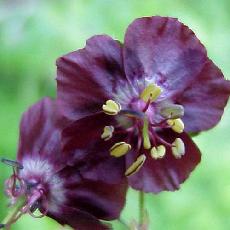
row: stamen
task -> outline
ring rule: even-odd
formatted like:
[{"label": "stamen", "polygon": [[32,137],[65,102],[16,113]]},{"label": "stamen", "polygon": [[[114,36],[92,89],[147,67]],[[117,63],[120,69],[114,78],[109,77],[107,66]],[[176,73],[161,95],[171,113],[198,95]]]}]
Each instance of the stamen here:
[{"label": "stamen", "polygon": [[33,213],[39,208],[39,202],[37,201],[35,202],[30,206],[29,210],[32,214]]},{"label": "stamen", "polygon": [[148,128],[149,124],[148,121],[145,117],[142,131],[143,141],[144,150],[145,149],[150,149],[151,147],[151,145],[149,135],[149,126]]},{"label": "stamen", "polygon": [[7,159],[5,158],[1,158],[1,162],[5,164],[19,169],[23,169],[23,167],[19,162],[12,160]]},{"label": "stamen", "polygon": [[149,84],[143,91],[140,96],[140,97],[143,101],[148,102],[150,99],[150,102],[154,102],[159,96],[161,93],[162,92],[160,87],[155,84]]},{"label": "stamen", "polygon": [[16,198],[20,196],[24,193],[26,189],[26,185],[24,181],[19,177],[15,171],[14,171],[13,175],[7,180],[6,179],[5,186],[5,191],[8,197],[9,196],[11,198]]},{"label": "stamen", "polygon": [[163,105],[160,111],[160,114],[165,118],[169,118],[174,119],[182,117],[184,114],[184,109],[182,105],[174,104],[167,104]]},{"label": "stamen", "polygon": [[151,132],[150,132],[152,139],[152,140],[154,144],[155,145],[156,145],[156,141],[164,145],[165,146],[170,147],[174,146],[173,145],[165,140],[161,137],[154,131],[153,127],[150,126]]},{"label": "stamen", "polygon": [[172,147],[172,153],[175,157],[176,158],[178,159],[182,157],[185,153],[185,145],[181,138],[176,138],[174,142],[171,144],[175,145]]},{"label": "stamen", "polygon": [[166,150],[165,146],[163,145],[158,145],[160,146],[154,147],[151,149],[151,154],[152,158],[157,159],[163,158],[165,156]]},{"label": "stamen", "polygon": [[116,157],[120,157],[124,155],[129,151],[131,150],[131,145],[126,143],[127,142],[119,142],[115,144],[110,148],[110,155]]},{"label": "stamen", "polygon": [[126,170],[125,174],[126,176],[130,176],[134,174],[140,170],[140,169],[143,165],[146,159],[146,156],[143,154],[141,155],[137,158],[135,162],[133,162],[131,166]]},{"label": "stamen", "polygon": [[106,141],[112,138],[114,130],[114,127],[112,126],[105,126],[104,129],[103,134],[102,132],[101,138],[105,140]]},{"label": "stamen", "polygon": [[[34,218],[41,218],[47,215],[49,207],[48,209],[48,201],[46,197],[45,201],[45,205],[44,210],[40,215],[36,215],[33,213],[37,210],[39,210],[40,205],[38,201],[37,203],[36,201],[35,206],[33,205],[31,206],[28,211],[29,215],[33,217]],[[41,196],[45,196],[44,195],[42,191]],[[32,206],[34,206],[33,209]]]},{"label": "stamen", "polygon": [[167,120],[167,124],[172,128],[172,130],[178,133],[182,133],[184,130],[184,125],[183,121],[179,118],[175,119],[171,119]]},{"label": "stamen", "polygon": [[102,108],[104,112],[105,113],[109,115],[116,115],[120,112],[121,108],[120,104],[112,100],[107,100],[105,104],[102,107]]}]

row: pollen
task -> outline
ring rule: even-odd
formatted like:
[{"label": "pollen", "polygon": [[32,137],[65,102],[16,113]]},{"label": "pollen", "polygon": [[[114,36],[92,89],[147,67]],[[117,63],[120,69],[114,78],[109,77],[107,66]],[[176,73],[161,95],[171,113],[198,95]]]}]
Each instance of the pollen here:
[{"label": "pollen", "polygon": [[140,170],[144,163],[146,159],[146,156],[143,154],[139,156],[136,160],[136,161],[131,164],[128,168],[125,173],[126,176],[130,176],[136,173]]},{"label": "pollen", "polygon": [[175,158],[180,159],[185,153],[185,147],[184,143],[181,138],[176,138],[174,142],[171,144],[173,145],[172,150],[172,154],[173,154]]},{"label": "pollen", "polygon": [[177,133],[182,133],[184,130],[184,125],[183,121],[179,118],[175,119],[171,119],[167,120],[167,123],[172,129],[174,131]]},{"label": "pollen", "polygon": [[112,138],[114,130],[114,127],[112,126],[105,126],[104,129],[103,134],[102,132],[101,138],[105,140],[106,141]]},{"label": "pollen", "polygon": [[120,104],[112,100],[107,100],[103,106],[102,107],[102,108],[104,112],[105,113],[109,115],[116,115],[120,112],[121,108]]},{"label": "pollen", "polygon": [[148,102],[150,99],[150,102],[153,102],[160,96],[161,92],[162,92],[160,87],[155,84],[149,84],[143,91],[140,96],[140,97],[143,101]]},{"label": "pollen", "polygon": [[131,145],[125,142],[119,142],[115,144],[110,148],[110,155],[116,157],[120,157],[124,155],[130,151],[131,149]]},{"label": "pollen", "polygon": [[164,145],[160,145],[156,147],[153,147],[150,152],[152,157],[152,158],[156,159],[160,159],[164,157],[166,153],[166,149]]}]

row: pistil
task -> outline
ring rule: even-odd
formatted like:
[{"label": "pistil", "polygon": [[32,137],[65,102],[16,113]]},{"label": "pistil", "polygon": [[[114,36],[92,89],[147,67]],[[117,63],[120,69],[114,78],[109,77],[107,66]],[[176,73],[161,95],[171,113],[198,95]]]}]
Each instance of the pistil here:
[{"label": "pistil", "polygon": [[151,144],[149,136],[149,124],[147,118],[145,118],[143,122],[142,136],[143,138],[143,145],[144,149],[149,149],[151,148]]}]

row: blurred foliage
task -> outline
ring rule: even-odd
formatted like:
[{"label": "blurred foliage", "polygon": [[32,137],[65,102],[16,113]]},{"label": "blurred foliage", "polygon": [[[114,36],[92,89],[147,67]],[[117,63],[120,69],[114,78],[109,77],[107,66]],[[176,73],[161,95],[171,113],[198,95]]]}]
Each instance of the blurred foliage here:
[{"label": "blurred foliage", "polygon": [[[15,159],[17,149],[18,131],[18,126],[21,114],[32,104],[45,95],[55,97],[55,62],[56,58],[66,53],[84,46],[85,40],[95,34],[108,34],[122,41],[127,27],[136,17],[155,15],[176,17],[195,31],[197,35],[207,48],[209,55],[222,70],[228,80],[230,75],[230,44],[229,40],[230,34],[230,0],[143,0],[58,0],[54,1],[30,0],[0,0],[0,138],[0,155]],[[146,195],[146,205],[150,215],[151,229],[178,230],[208,229],[225,230],[230,228],[230,182],[229,178],[230,146],[229,138],[230,122],[230,110],[228,106],[221,122],[217,127],[194,138],[203,153],[202,162],[189,179],[178,192],[172,193],[165,192],[159,195]],[[11,229],[16,230],[25,229],[25,226],[46,230],[62,228],[49,218],[33,219],[26,215]],[[126,207],[121,218],[127,222],[138,217],[138,205],[137,192],[129,191]],[[10,175],[12,169],[0,164],[0,216],[1,220],[6,214],[6,201],[3,191],[4,180]],[[124,229],[121,224],[114,222],[114,229]]]}]

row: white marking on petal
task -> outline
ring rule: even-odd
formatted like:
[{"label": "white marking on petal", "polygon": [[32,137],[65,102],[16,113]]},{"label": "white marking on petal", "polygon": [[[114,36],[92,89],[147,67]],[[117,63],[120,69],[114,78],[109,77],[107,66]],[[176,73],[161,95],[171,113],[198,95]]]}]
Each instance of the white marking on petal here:
[{"label": "white marking on petal", "polygon": [[39,177],[37,176],[42,177],[43,181],[46,182],[48,181],[53,174],[54,172],[54,167],[46,160],[42,159],[39,157],[35,157],[27,158],[29,157],[25,158],[24,158],[22,162],[23,168],[24,169],[20,171],[20,176],[26,180],[33,177],[34,176]]},{"label": "white marking on petal", "polygon": [[65,193],[65,189],[63,185],[63,179],[55,175],[56,176],[53,176],[49,182],[50,188],[50,200],[48,201],[49,205],[49,211],[55,213],[55,212],[59,212],[59,207],[64,204],[66,200]]}]

